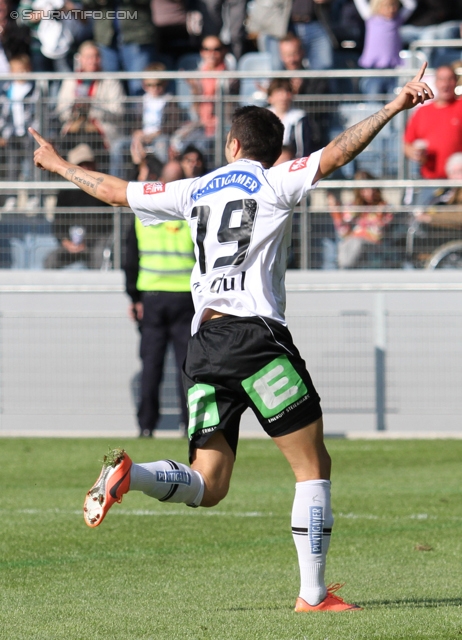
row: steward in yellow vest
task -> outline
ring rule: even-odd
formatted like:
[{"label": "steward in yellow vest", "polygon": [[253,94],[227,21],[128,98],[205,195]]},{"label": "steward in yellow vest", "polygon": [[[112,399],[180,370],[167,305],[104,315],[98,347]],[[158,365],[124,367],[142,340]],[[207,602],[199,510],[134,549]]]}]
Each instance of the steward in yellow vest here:
[{"label": "steward in yellow vest", "polygon": [[141,436],[151,437],[158,424],[160,416],[160,403],[159,394],[168,343],[173,343],[178,372],[178,388],[181,406],[180,430],[184,431],[188,422],[188,413],[181,380],[182,365],[186,356],[187,345],[191,332],[191,323],[194,311],[190,287],[190,277],[195,260],[189,227],[185,221],[171,221],[145,228],[136,217],[127,237],[125,266],[126,290],[132,301],[130,313],[138,322],[141,334],[140,356],[142,360],[141,388],[137,415]]},{"label": "steward in yellow vest", "polygon": [[188,224],[183,221],[171,221],[153,226],[144,227],[138,218],[135,218],[135,226],[139,259],[139,266],[136,287],[137,291],[190,291],[190,277],[195,260],[193,252],[194,248]]}]

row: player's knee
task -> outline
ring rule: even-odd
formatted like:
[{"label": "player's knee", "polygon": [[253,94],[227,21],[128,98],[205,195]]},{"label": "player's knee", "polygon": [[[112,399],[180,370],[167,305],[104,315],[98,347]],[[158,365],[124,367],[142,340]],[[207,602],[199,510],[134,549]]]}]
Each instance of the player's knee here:
[{"label": "player's knee", "polygon": [[213,507],[217,505],[225,498],[227,494],[229,489],[229,485],[224,485],[216,487],[210,487],[206,485],[203,498],[201,502],[201,507]]}]

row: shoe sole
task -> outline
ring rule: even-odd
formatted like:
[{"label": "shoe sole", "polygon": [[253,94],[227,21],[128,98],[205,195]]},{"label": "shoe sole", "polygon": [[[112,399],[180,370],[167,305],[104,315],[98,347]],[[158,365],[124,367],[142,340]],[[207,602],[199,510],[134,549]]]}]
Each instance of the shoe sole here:
[{"label": "shoe sole", "polygon": [[323,607],[323,602],[316,606],[312,606],[305,602],[302,598],[298,598],[295,607],[294,611],[297,613],[314,613],[327,611],[328,612],[335,612],[337,613],[347,611],[358,611],[363,608],[355,604],[351,604],[343,601],[330,604],[325,604]]},{"label": "shoe sole", "polygon": [[117,492],[129,473],[130,473],[131,463],[126,472],[107,490],[108,484],[113,475],[120,471],[120,464],[126,455],[122,450],[118,456],[106,467],[106,461],[96,482],[88,492],[85,498],[83,509],[85,523],[90,527],[95,527],[100,524],[111,507],[114,503],[122,501],[122,496],[118,497]]}]

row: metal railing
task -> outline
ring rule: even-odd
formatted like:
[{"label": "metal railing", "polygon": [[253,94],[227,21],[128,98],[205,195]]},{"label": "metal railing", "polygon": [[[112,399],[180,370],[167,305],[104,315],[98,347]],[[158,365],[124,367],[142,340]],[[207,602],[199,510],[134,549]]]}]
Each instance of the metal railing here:
[{"label": "metal railing", "polygon": [[[57,145],[61,153],[66,154],[74,142],[88,139],[90,144],[96,140],[95,155],[107,173],[115,163],[126,179],[130,179],[129,149],[132,130],[140,125],[140,98],[128,97],[124,98],[124,114],[118,122],[118,135],[102,145],[96,132],[67,141],[62,134],[63,123],[57,110],[57,91],[61,81],[75,78],[104,80],[109,78],[123,82],[133,78],[157,78],[176,83],[177,90],[171,99],[173,104],[188,112],[190,121],[198,120],[193,107],[203,102],[202,96],[187,95],[187,79],[215,78],[217,82],[216,95],[206,99],[215,105],[217,122],[215,134],[207,142],[208,146],[204,151],[209,170],[224,163],[224,145],[231,112],[236,105],[252,102],[252,95],[228,92],[230,81],[256,79],[256,87],[274,77],[325,78],[334,86],[339,79],[352,82],[350,94],[295,95],[294,106],[302,107],[317,125],[319,136],[326,141],[345,128],[379,109],[390,99],[386,96],[368,96],[354,92],[359,78],[379,75],[374,70],[351,70],[305,71],[296,73],[279,71],[227,72],[180,72],[87,74],[63,73],[0,75],[0,83],[16,78],[35,80],[40,90],[40,99],[37,103],[36,119],[39,130]],[[462,183],[440,180],[430,181],[411,178],[400,146],[409,111],[394,119],[356,160],[341,171],[339,179],[323,181],[309,201],[301,203],[294,232],[294,259],[292,266],[299,268],[324,268],[316,255],[316,243],[322,243],[326,237],[319,228],[329,224],[330,209],[325,196],[330,192],[342,193],[355,188],[379,187],[384,192],[391,212],[396,215],[406,215],[411,226],[413,219],[412,213],[419,209],[418,205],[402,204],[404,192],[411,190],[460,187]],[[51,246],[56,216],[64,212],[56,204],[56,194],[76,187],[37,168],[32,167],[32,179],[22,180],[6,178],[12,156],[5,150],[0,155],[0,267],[24,268],[24,261],[12,259],[12,245],[20,259],[22,250],[36,250],[34,236],[42,236],[38,253],[43,256]],[[105,208],[91,208],[94,215],[93,230],[97,234],[98,216],[111,212],[110,257],[100,264],[104,268],[120,268],[123,262],[125,233],[132,218],[128,210]],[[397,78],[398,85],[414,76],[415,68],[401,68],[379,72],[384,76]],[[378,181],[350,181],[356,169],[367,169],[376,175]],[[183,146],[190,141],[200,146],[205,137],[200,134],[191,140],[186,135],[182,142]],[[43,261],[27,259],[25,268],[43,268]],[[329,239],[335,252],[337,239],[331,226]],[[167,147],[147,149],[156,153],[166,149],[173,138],[169,135],[166,140]],[[7,200],[17,198],[12,209],[8,210]],[[400,266],[409,266],[408,255]],[[435,46],[446,45],[445,41],[438,41]],[[330,268],[336,267],[335,260],[330,262]],[[32,144],[28,156],[32,162]],[[183,126],[178,120],[178,130]],[[420,40],[414,47],[423,44]]]}]

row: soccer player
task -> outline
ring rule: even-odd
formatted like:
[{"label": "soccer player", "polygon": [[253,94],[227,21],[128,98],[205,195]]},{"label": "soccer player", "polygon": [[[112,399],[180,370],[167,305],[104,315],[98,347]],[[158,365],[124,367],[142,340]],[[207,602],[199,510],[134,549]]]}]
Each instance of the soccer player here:
[{"label": "soccer player", "polygon": [[124,450],[114,450],[106,459],[99,478],[85,497],[84,520],[91,528],[100,525],[111,506],[130,490],[138,490],[161,501],[181,502],[193,507],[213,507],[227,495],[235,459],[241,413],[249,406],[288,461],[294,473],[296,485],[292,514],[292,532],[299,559],[301,585],[295,608],[297,612],[354,610],[360,607],[345,602],[334,593],[339,585],[326,589],[324,578],[326,558],[333,522],[330,500],[331,461],[324,443],[320,401],[304,363],[292,341],[284,319],[284,274],[293,208],[319,181],[357,156],[396,114],[434,97],[430,89],[422,80],[425,64],[413,80],[404,86],[400,94],[375,114],[340,134],[323,149],[308,156],[272,167],[281,153],[283,126],[275,114],[263,108],[248,106],[235,111],[225,150],[228,165],[204,176],[165,184],[130,182],[73,166],[60,157],[51,145],[34,130],[30,130],[39,145],[34,158],[36,166],[55,172],[105,202],[115,206],[130,206],[144,225],[184,219],[189,223],[195,246],[196,261],[191,280],[195,311],[183,378],[189,406],[189,466],[170,460],[135,465]]}]

